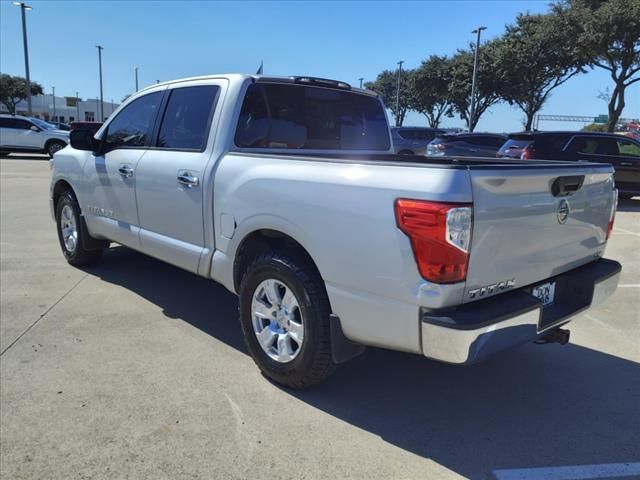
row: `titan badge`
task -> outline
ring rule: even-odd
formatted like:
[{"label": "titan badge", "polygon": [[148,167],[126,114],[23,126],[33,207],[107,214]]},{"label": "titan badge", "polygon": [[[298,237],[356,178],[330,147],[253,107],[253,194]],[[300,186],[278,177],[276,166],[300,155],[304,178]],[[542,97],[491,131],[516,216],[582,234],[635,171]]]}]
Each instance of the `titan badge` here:
[{"label": "titan badge", "polygon": [[87,206],[87,211],[96,216],[101,216],[105,217],[112,218],[114,217],[114,213],[113,210],[110,210],[99,207],[88,205]]},{"label": "titan badge", "polygon": [[485,296],[491,295],[510,289],[514,288],[516,284],[515,278],[499,282],[486,286],[468,290],[469,298],[472,299],[479,298]]}]

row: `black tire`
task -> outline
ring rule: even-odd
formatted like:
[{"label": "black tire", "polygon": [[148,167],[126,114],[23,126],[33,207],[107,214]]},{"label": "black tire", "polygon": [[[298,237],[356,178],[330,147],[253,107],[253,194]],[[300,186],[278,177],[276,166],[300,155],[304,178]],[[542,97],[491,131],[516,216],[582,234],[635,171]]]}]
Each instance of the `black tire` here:
[{"label": "black tire", "polygon": [[[75,266],[80,266],[92,264],[99,259],[102,253],[102,249],[86,249],[85,245],[94,239],[88,236],[86,229],[82,223],[83,221],[78,203],[72,192],[66,190],[59,198],[57,202],[55,211],[57,232],[60,245],[63,253],[68,263]],[[68,223],[62,219],[64,207],[70,207],[76,227],[76,233],[75,248],[70,248],[65,242],[63,235],[63,225]]]},{"label": "black tire", "polygon": [[53,158],[54,154],[59,150],[65,147],[66,145],[67,144],[62,141],[53,140],[53,141],[48,142],[45,148],[46,152],[49,156],[51,158]]},{"label": "black tire", "polygon": [[[330,306],[324,283],[317,272],[304,257],[287,252],[269,252],[259,255],[247,269],[243,276],[239,290],[239,312],[241,325],[246,345],[252,358],[265,376],[278,384],[291,388],[302,388],[321,382],[333,372],[335,365],[332,359],[330,333]],[[262,282],[269,279],[274,279],[284,284],[292,291],[298,303],[304,326],[304,337],[298,353],[291,361],[283,363],[273,359],[267,354],[258,341],[253,324],[252,302],[254,294]]]}]

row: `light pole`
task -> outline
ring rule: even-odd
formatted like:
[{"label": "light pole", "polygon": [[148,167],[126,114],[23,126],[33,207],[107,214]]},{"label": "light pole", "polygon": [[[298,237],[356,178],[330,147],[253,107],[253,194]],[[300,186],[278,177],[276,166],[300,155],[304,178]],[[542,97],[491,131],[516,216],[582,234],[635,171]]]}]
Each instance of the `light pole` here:
[{"label": "light pole", "polygon": [[400,80],[402,69],[402,65],[405,61],[400,61],[396,63],[398,64],[397,86],[396,97],[396,126],[400,126],[399,120],[400,120],[399,110],[400,90]]},{"label": "light pole", "polygon": [[27,36],[26,23],[26,16],[25,11],[32,10],[32,7],[28,5],[23,2],[13,2],[13,5],[20,6],[21,10],[22,27],[25,64],[26,82],[26,93],[28,113],[29,116],[32,116],[32,110],[31,87],[29,67],[28,48]]},{"label": "light pole", "polygon": [[358,79],[359,81],[360,88],[363,88],[363,83],[364,77],[361,77]]},{"label": "light pole", "polygon": [[100,93],[100,122],[104,121],[103,98],[103,92],[102,69],[101,51],[105,48],[100,45],[95,45],[98,50],[99,64],[99,71]]},{"label": "light pole", "polygon": [[135,91],[137,92],[139,90],[138,75],[138,68],[136,65],[135,70]]},{"label": "light pole", "polygon": [[477,40],[475,48],[474,63],[473,67],[472,82],[471,101],[470,106],[469,127],[469,131],[472,132],[474,127],[473,122],[474,115],[475,111],[475,101],[476,81],[478,64],[480,43],[480,39],[481,31],[486,30],[486,27],[480,26],[470,33],[477,33]]},{"label": "light pole", "polygon": [[56,114],[55,95],[55,86],[52,87],[52,92],[53,110],[53,121],[57,121]]},{"label": "light pole", "polygon": [[80,116],[79,103],[80,101],[78,92],[76,90],[76,121],[80,121]]}]

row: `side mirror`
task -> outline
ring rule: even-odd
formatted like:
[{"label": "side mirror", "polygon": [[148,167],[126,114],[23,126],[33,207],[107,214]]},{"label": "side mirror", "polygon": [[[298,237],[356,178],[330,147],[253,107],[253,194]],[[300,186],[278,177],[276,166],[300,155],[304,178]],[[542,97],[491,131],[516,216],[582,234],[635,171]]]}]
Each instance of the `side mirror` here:
[{"label": "side mirror", "polygon": [[38,126],[32,125],[30,128],[31,131],[38,132],[40,131],[40,128],[36,127]]},{"label": "side mirror", "polygon": [[74,130],[70,132],[70,144],[74,149],[95,152],[99,149],[100,145],[100,141],[94,138],[94,133],[89,130]]}]

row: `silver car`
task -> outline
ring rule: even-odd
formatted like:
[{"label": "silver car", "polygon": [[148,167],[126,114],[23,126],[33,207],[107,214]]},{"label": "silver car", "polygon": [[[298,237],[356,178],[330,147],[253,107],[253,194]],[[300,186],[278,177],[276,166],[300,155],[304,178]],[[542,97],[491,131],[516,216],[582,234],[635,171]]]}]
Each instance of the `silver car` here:
[{"label": "silver car", "polygon": [[420,127],[392,127],[391,129],[394,152],[398,154],[421,155],[426,155],[427,145],[438,135],[445,133],[445,131],[440,129]]}]

